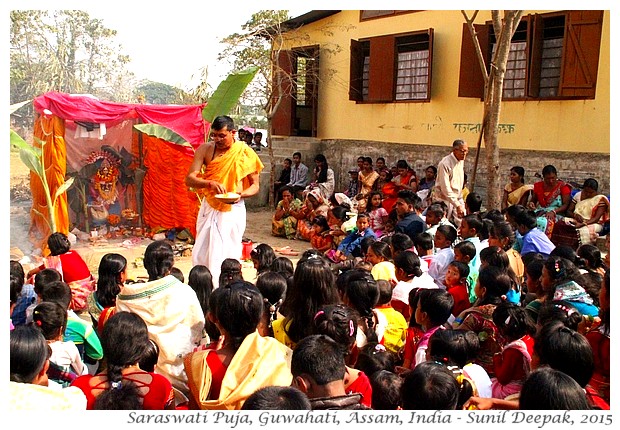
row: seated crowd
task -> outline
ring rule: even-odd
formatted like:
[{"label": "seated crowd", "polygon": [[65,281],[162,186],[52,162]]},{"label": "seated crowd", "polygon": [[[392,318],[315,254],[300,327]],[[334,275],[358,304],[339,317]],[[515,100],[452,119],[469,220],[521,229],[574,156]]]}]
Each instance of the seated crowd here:
[{"label": "seated crowd", "polygon": [[[430,165],[420,179],[403,159],[390,169],[382,158],[374,165],[369,157],[362,157],[345,193],[334,192],[333,173],[324,156],[318,155],[314,182],[296,187],[282,181],[272,226],[273,235],[310,242],[296,264],[266,244],[256,245],[250,255],[258,276],[245,280],[239,260],[225,259],[216,290],[208,267],[193,266],[186,281],[174,264],[173,248],[168,240],[154,241],[145,249],[144,266],[150,278],[144,283],[127,279],[127,259],[111,252],[102,258],[97,277],[84,276],[93,286],[84,300],[84,283],[68,282],[61,271],[69,267],[45,265],[26,275],[20,263],[11,260],[10,408],[16,409],[306,409],[452,410],[456,409],[610,409],[610,287],[609,252],[604,259],[592,239],[608,232],[609,203],[593,178],[585,181],[582,191],[567,199],[564,184],[558,186],[556,169],[543,170],[544,184],[523,188],[523,168],[513,168],[501,210],[483,210],[481,196],[471,191],[465,200],[467,213],[455,227],[443,202],[432,200],[436,169]],[[49,248],[64,238],[55,233]]]}]

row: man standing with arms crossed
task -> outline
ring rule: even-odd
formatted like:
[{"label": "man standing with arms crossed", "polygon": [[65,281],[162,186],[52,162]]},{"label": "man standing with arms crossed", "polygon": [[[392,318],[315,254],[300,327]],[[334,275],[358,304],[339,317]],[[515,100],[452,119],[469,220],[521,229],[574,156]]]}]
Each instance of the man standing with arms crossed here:
[{"label": "man standing with arms crossed", "polygon": [[[206,265],[212,273],[214,287],[217,288],[222,261],[227,258],[239,259],[242,254],[242,241],[246,226],[246,211],[244,199],[256,195],[259,190],[259,175],[264,166],[255,151],[243,142],[235,140],[234,120],[227,116],[217,116],[211,125],[211,139],[197,148],[185,182],[187,186],[202,190],[204,195],[196,223],[196,238],[192,253],[192,265]],[[224,203],[215,198],[215,194],[223,194],[228,192],[238,193],[240,197],[233,203]]]},{"label": "man standing with arms crossed", "polygon": [[448,207],[447,219],[452,222],[455,226],[459,227],[462,219],[465,215],[465,206],[462,197],[462,191],[464,183],[464,161],[468,152],[468,144],[460,139],[456,139],[452,145],[452,152],[441,160],[437,167],[437,175],[433,197],[433,202],[440,200],[445,202]]}]

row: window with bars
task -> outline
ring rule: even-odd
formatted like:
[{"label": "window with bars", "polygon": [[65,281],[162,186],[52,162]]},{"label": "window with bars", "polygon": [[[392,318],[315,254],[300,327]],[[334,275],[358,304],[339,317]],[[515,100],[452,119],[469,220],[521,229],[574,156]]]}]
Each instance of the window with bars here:
[{"label": "window with bars", "polygon": [[[503,99],[590,99],[595,98],[602,29],[603,11],[591,10],[572,10],[530,15],[523,17],[512,39],[503,90]],[[464,23],[463,30],[459,79],[459,97],[483,97],[484,83],[469,30]],[[475,28],[488,68],[495,50],[495,39],[491,22],[484,24],[476,24]]]},{"label": "window with bars", "polygon": [[388,35],[359,41],[351,40],[351,53],[350,100],[361,102],[380,103],[399,101],[430,101],[431,90],[433,29],[408,34]]}]

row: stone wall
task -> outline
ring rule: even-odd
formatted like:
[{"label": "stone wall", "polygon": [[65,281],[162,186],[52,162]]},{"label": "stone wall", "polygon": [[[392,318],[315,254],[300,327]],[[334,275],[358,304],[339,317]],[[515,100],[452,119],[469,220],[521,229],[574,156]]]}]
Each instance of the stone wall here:
[{"label": "stone wall", "polygon": [[[302,160],[312,171],[314,155],[322,152],[327,158],[329,166],[334,170],[337,190],[342,190],[346,188],[349,178],[347,173],[350,168],[357,166],[357,157],[362,156],[370,156],[373,160],[382,155],[389,166],[394,165],[398,159],[404,159],[412,166],[420,178],[428,165],[436,165],[451,149],[451,144],[444,147],[418,144],[417,145],[355,140],[321,140],[314,138],[289,137],[283,138],[273,138],[276,178],[281,172],[281,163],[284,158],[291,158],[294,151],[302,152]],[[534,174],[541,174],[543,167],[548,164],[554,165],[558,171],[558,177],[563,180],[574,182],[581,185],[585,179],[592,177],[598,180],[600,192],[610,195],[610,154],[545,151],[500,150],[500,169],[502,176],[500,183],[504,184],[508,182],[510,167],[517,165],[524,167],[526,174],[526,183],[533,183],[539,180]],[[266,169],[261,176],[261,193],[254,198],[248,200],[248,206],[263,206],[267,204],[270,166],[267,150],[265,148],[260,154]],[[486,200],[486,182],[487,174],[485,152],[482,147],[479,161],[475,191],[482,195],[484,203]],[[475,160],[476,152],[475,142],[469,142],[470,150],[465,166],[465,173],[471,178]]]}]

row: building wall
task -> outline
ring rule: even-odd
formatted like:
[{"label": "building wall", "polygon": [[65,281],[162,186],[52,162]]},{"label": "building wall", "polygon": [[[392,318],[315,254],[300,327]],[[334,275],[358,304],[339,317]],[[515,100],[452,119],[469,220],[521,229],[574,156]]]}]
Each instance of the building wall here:
[{"label": "building wall", "polygon": [[[363,140],[331,139],[325,140],[297,137],[273,138],[276,179],[281,171],[281,162],[286,158],[291,158],[294,151],[302,152],[302,161],[311,171],[314,166],[313,160],[316,154],[322,153],[326,156],[329,166],[334,170],[336,182],[336,191],[346,190],[349,178],[347,173],[349,169],[357,166],[357,157],[368,156],[374,160],[381,155],[385,158],[388,166],[392,166],[400,159],[405,159],[415,170],[419,178],[423,175],[425,167],[436,164],[451,151],[451,144],[442,146],[432,145],[414,145]],[[517,165],[523,166],[526,172],[525,183],[533,183],[539,180],[534,174],[542,172],[544,165],[551,164],[556,167],[560,179],[582,185],[585,179],[592,177],[599,181],[599,190],[608,196],[610,192],[609,159],[607,154],[565,152],[566,151],[539,151],[504,149],[500,151],[502,184],[508,183],[510,167]],[[255,197],[248,200],[247,205],[251,207],[266,206],[268,201],[270,166],[267,151],[262,151],[260,156],[266,168],[261,175],[261,192]],[[483,196],[483,205],[486,201],[486,189],[487,173],[484,146],[479,157],[475,190]],[[471,180],[476,154],[476,141],[471,139],[469,153],[465,163],[465,172]]]},{"label": "building wall", "polygon": [[[478,99],[458,97],[460,58],[463,18],[460,11],[424,11],[359,22],[359,11],[346,10],[288,33],[289,48],[317,44],[321,45],[318,126],[318,138],[331,141],[376,142],[408,145],[447,146],[456,138],[463,138],[471,143],[477,141],[484,104]],[[604,15],[596,95],[595,100],[504,101],[499,122],[507,125],[500,134],[499,142],[503,154],[510,150],[542,150],[556,152],[585,152],[608,155],[610,151],[610,43],[610,27],[609,10]],[[431,98],[430,103],[408,102],[365,104],[349,101],[350,40],[354,39],[419,30],[434,28],[434,53]],[[491,19],[491,11],[480,11],[476,22],[481,24]],[[529,11],[526,13],[542,13],[550,11]]]}]

